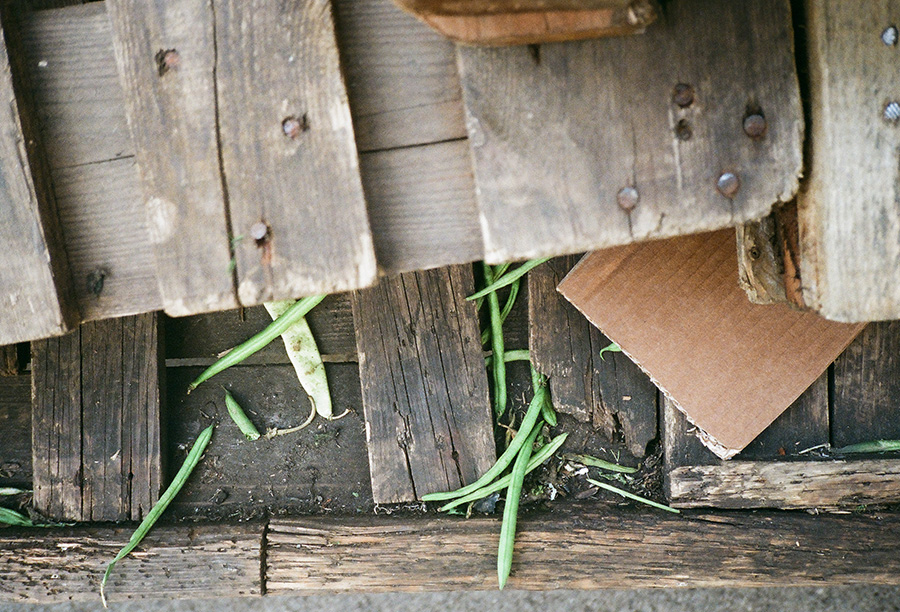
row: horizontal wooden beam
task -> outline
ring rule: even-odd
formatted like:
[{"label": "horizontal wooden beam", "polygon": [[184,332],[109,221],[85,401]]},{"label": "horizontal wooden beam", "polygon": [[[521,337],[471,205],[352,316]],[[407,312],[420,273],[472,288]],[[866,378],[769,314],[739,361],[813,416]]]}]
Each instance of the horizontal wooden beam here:
[{"label": "horizontal wooden beam", "polygon": [[[900,557],[895,553],[900,541],[900,516],[811,515],[798,513],[737,513],[691,514],[680,517],[653,511],[591,506],[531,515],[521,518],[509,587],[535,590],[667,587],[816,586],[862,584],[900,584]],[[496,589],[496,552],[501,522],[495,518],[457,519],[373,517],[342,519],[312,518],[272,521],[267,532],[266,587],[269,594],[332,592],[433,591]]]}]

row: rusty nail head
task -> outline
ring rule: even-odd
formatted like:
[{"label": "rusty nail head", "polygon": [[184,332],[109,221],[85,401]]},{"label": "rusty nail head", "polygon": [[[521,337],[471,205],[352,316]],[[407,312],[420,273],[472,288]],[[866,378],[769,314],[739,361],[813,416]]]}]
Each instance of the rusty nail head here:
[{"label": "rusty nail head", "polygon": [[898,42],[898,35],[900,35],[896,26],[892,25],[883,30],[881,35],[881,39],[884,44],[888,46],[896,46]]},{"label": "rusty nail head", "polygon": [[883,116],[884,120],[893,123],[897,123],[900,119],[900,104],[896,101],[891,101],[886,104],[883,111]]},{"label": "rusty nail head", "polygon": [[687,108],[693,104],[695,97],[694,89],[690,84],[680,83],[674,87],[672,98],[673,103],[682,108]]},{"label": "rusty nail head", "polygon": [[760,112],[746,116],[743,122],[743,129],[746,135],[754,139],[758,139],[763,137],[767,130],[767,123],[765,118]]},{"label": "rusty nail head", "polygon": [[306,115],[301,116],[303,117],[292,116],[285,118],[282,122],[282,127],[284,135],[292,139],[296,139],[301,133],[309,129],[308,121]]},{"label": "rusty nail head", "polygon": [[639,201],[639,192],[633,187],[628,186],[620,190],[617,195],[617,202],[619,207],[626,212],[632,211],[637,205]]},{"label": "rusty nail head", "polygon": [[692,128],[689,122],[684,119],[680,119],[676,125],[675,130],[675,134],[678,139],[684,141],[689,141],[692,137]]},{"label": "rusty nail head", "polygon": [[260,221],[252,225],[250,229],[250,234],[252,238],[258,242],[266,239],[269,232],[269,228],[265,222]]},{"label": "rusty nail head", "polygon": [[725,172],[720,175],[717,181],[717,190],[725,197],[731,199],[736,195],[740,187],[740,182],[739,178],[735,173],[729,172]]}]

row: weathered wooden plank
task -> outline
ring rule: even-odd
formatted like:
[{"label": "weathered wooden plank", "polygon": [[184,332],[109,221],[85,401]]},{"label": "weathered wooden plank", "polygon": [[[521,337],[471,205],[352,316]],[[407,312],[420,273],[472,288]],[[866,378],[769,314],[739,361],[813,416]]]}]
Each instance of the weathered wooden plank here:
[{"label": "weathered wooden plank", "polygon": [[645,456],[648,443],[657,437],[657,389],[645,374],[627,357],[620,353],[607,353],[601,357],[600,351],[611,342],[575,308],[556,291],[556,287],[578,260],[579,256],[565,256],[551,260],[528,273],[529,323],[531,358],[538,370],[549,376],[554,407],[583,421],[590,421],[610,440],[623,439],[631,453],[637,457]]},{"label": "weathered wooden plank", "polygon": [[[118,563],[108,582],[105,593],[110,603],[141,599],[187,599],[221,597],[223,593],[231,597],[260,595],[262,591],[260,567],[263,525],[258,523],[237,523],[224,528],[220,525],[156,526],[133,554]],[[99,607],[99,580],[109,562],[128,540],[134,527],[120,527],[55,529],[40,532],[4,530],[0,536],[0,546],[4,551],[4,563],[0,565],[0,602],[32,603],[93,602]]]},{"label": "weathered wooden plank", "polygon": [[[339,47],[349,96],[357,147],[363,153],[466,138],[461,91],[453,44],[396,7],[390,0],[335,0],[334,5]],[[415,158],[409,158],[410,167],[418,165]],[[467,153],[457,155],[468,160]]]},{"label": "weathered wooden plank", "polygon": [[17,345],[14,344],[10,345],[0,346],[0,377],[5,376],[16,376],[20,373],[18,352]]},{"label": "weathered wooden plank", "polygon": [[809,75],[811,164],[806,187],[799,201],[801,264],[804,300],[828,318],[844,321],[868,321],[900,318],[900,219],[897,152],[900,142],[897,123],[900,118],[900,100],[895,78],[897,65],[896,28],[894,20],[900,4],[893,0],[870,2],[864,11],[838,0],[810,0],[805,3]]},{"label": "weathered wooden plank", "polygon": [[31,389],[30,376],[26,375],[0,377],[0,486],[30,485],[32,477],[31,454]]},{"label": "weathered wooden plank", "polygon": [[361,158],[363,177],[379,266],[386,275],[478,260],[484,255],[474,191],[474,180],[465,141],[454,141],[434,145],[363,154]]},{"label": "weathered wooden plank", "polygon": [[66,250],[69,257],[74,289],[83,321],[162,309],[152,248],[149,240],[132,141],[127,126],[122,89],[119,84],[108,19],[103,2],[27,14],[21,20],[23,51],[30,73],[35,104],[45,142]]},{"label": "weathered wooden plank", "polygon": [[394,279],[385,279],[378,286],[354,294],[351,299],[355,322],[373,494],[375,503],[411,502],[430,492],[451,490],[475,480],[489,468],[496,456],[492,431],[492,420],[475,303],[463,300],[474,288],[471,266],[455,266],[450,268],[406,274]]},{"label": "weathered wooden plank", "polygon": [[3,319],[0,328],[0,346],[61,334],[77,321],[78,315],[71,286],[68,261],[59,230],[55,200],[49,185],[49,175],[41,147],[41,139],[32,116],[27,81],[16,63],[22,60],[15,55],[11,67],[5,38],[12,34],[11,49],[17,49],[17,28],[13,27],[5,34],[0,33],[0,94],[10,105],[0,121],[0,154],[2,179],[0,186],[0,242],[4,247],[0,262],[0,286],[5,291],[2,301]]},{"label": "weathered wooden plank", "polygon": [[140,520],[156,500],[161,486],[160,409],[160,352],[157,327],[158,315],[151,313],[129,318],[87,323],[78,330],[61,338],[32,343],[33,379],[32,452],[34,476],[35,508],[58,520],[97,521]]},{"label": "weathered wooden plank", "polygon": [[563,10],[580,10],[614,8],[626,8],[632,0],[395,0],[399,6],[416,14],[463,15],[499,14],[521,12]]},{"label": "weathered wooden plank", "polygon": [[794,59],[790,3],[785,0],[764,1],[694,0],[668,5],[665,15],[641,36],[548,46],[535,55],[527,48],[499,49],[459,48],[459,53],[487,260],[502,261],[578,252],[651,238],[658,238],[726,227],[764,216],[775,202],[790,200],[797,189],[801,165],[802,115]]},{"label": "weathered wooden plank", "polygon": [[501,46],[527,44],[538,44],[641,33],[658,16],[651,0],[639,0],[624,7],[581,10],[521,12],[480,15],[444,15],[422,14],[420,18],[448,38],[463,44]]},{"label": "weathered wooden plank", "polygon": [[837,447],[880,439],[900,439],[900,321],[870,324],[834,364],[834,391],[831,428],[832,444]]},{"label": "weathered wooden plank", "polygon": [[278,6],[266,1],[215,1],[217,114],[221,135],[222,170],[227,180],[228,204],[235,235],[245,237],[235,245],[239,299],[243,305],[320,293],[331,293],[368,286],[376,277],[375,253],[369,228],[348,100],[341,73],[330,2],[309,1]]},{"label": "weathered wooden plank", "polygon": [[[896,548],[900,539],[900,520],[892,514],[871,517],[767,513],[720,513],[672,517],[668,514],[594,507],[527,515],[520,518],[509,588],[534,590],[663,587],[814,586],[846,584],[898,584],[900,577]],[[373,517],[339,520],[312,518],[272,521],[267,534],[266,574],[268,595],[344,591],[431,591],[496,589],[496,548],[500,522],[493,518],[454,519]]]}]

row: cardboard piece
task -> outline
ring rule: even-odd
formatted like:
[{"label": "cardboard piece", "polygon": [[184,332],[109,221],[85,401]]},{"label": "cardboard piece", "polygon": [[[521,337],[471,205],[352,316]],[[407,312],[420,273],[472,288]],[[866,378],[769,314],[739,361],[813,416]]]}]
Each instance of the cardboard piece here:
[{"label": "cardboard piece", "polygon": [[642,368],[700,431],[701,439],[719,458],[730,459],[754,439],[809,387],[862,330],[865,324],[843,324],[826,320],[814,313],[793,310],[785,304],[761,305],[751,304],[739,286],[734,229],[599,250],[584,257],[557,288],[561,293]]}]

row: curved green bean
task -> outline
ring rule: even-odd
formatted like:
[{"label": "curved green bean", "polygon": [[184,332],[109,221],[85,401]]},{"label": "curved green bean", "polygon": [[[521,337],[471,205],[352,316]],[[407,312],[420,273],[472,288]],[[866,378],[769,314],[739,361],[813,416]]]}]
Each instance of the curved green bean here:
[{"label": "curved green bean", "polygon": [[103,576],[100,587],[101,598],[104,608],[108,607],[105,595],[105,585],[116,563],[133,551],[149,531],[181,489],[200,460],[211,439],[215,425],[210,425],[201,432],[188,454],[184,462],[171,483],[132,535],[129,541],[109,564]]},{"label": "curved green bean", "polygon": [[630,499],[643,503],[652,507],[673,513],[680,514],[680,510],[648,499],[634,494],[614,486],[589,478],[585,479],[590,483],[596,486]]},{"label": "curved green bean", "polygon": [[225,402],[228,413],[231,418],[248,440],[254,441],[260,439],[260,433],[230,392],[223,388],[225,392]]},{"label": "curved green bean", "polygon": [[541,407],[546,395],[546,388],[542,388],[532,400],[516,435],[507,448],[494,465],[480,478],[475,482],[454,491],[426,494],[421,499],[428,502],[451,500],[468,494],[479,489],[493,481],[512,462],[530,434],[534,430],[541,412]]},{"label": "curved green bean", "polygon": [[496,291],[501,288],[509,285],[516,280],[524,276],[527,272],[550,259],[550,257],[527,261],[516,269],[509,272],[498,278],[492,280],[487,287],[467,297],[466,300],[476,300]]},{"label": "curved green bean", "polygon": [[[482,499],[495,492],[507,487],[510,481],[510,475],[507,475],[490,484],[461,498],[452,501],[440,507],[438,511],[448,511],[461,505]],[[526,475],[534,470],[542,464],[554,454],[564,442],[568,435],[566,432],[555,437],[551,442],[544,446],[530,458],[526,467]]]},{"label": "curved green bean", "polygon": [[324,299],[324,295],[306,297],[298,301],[280,317],[263,330],[227,353],[208,368],[194,381],[188,386],[188,393],[213,376],[240,362],[266,346],[304,316]]},{"label": "curved green bean", "polygon": [[507,491],[501,528],[497,562],[498,580],[500,591],[504,588],[511,570],[517,520],[517,515],[522,488],[527,466],[532,454],[533,444],[541,428],[536,426],[527,439],[517,456],[510,475],[510,482]]},{"label": "curved green bean", "polygon": [[875,453],[880,453],[896,451],[900,451],[900,440],[876,440],[874,441],[862,442],[834,449],[833,452],[836,454]]},{"label": "curved green bean", "polygon": [[[552,399],[548,389],[545,400],[542,406],[542,415],[545,421],[552,427],[557,426],[557,415],[552,405]],[[546,387],[548,382],[546,378],[532,365],[531,369],[534,392],[537,393],[538,389],[542,387]]]},{"label": "curved green bean", "polygon": [[[509,315],[513,307],[519,291],[520,285],[520,281],[516,281],[511,284],[509,294],[503,308],[500,313],[501,324],[505,322]],[[482,333],[481,342],[482,340],[482,345],[487,344],[490,339],[490,329],[485,329]]]}]

